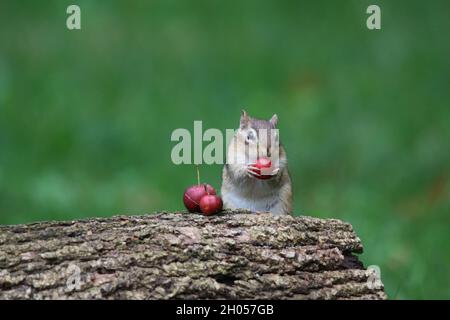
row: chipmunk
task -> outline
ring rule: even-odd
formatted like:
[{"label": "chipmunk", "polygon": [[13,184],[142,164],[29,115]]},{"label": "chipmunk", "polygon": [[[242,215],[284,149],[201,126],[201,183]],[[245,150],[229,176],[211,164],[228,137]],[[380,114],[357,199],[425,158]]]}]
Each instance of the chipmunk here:
[{"label": "chipmunk", "polygon": [[[240,118],[240,125],[228,146],[227,161],[223,169],[221,192],[225,208],[232,209],[245,209],[258,212],[270,212],[275,215],[292,214],[292,193],[291,180],[288,170],[286,153],[284,147],[280,144],[274,145],[274,137],[278,143],[278,133],[276,129],[278,118],[276,114],[269,120],[251,118],[244,109]],[[271,168],[263,175],[256,170],[254,159],[248,156],[256,150],[257,160],[263,157],[276,161],[269,161]],[[265,139],[264,133],[268,133]]]}]

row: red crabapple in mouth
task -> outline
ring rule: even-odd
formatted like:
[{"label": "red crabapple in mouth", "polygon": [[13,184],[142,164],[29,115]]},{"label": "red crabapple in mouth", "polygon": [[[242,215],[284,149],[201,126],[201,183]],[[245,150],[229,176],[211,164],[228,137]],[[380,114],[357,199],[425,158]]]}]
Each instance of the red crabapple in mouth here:
[{"label": "red crabapple in mouth", "polygon": [[276,169],[272,168],[272,163],[270,159],[266,157],[259,157],[255,164],[252,164],[248,166],[247,171],[249,175],[258,179],[265,180],[269,179],[273,177],[278,173],[279,169],[279,168]]}]

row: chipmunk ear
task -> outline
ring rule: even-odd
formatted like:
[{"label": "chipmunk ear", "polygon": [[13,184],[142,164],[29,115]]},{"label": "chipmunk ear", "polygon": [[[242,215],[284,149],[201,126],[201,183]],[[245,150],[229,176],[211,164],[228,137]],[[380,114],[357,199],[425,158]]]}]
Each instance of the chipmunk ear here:
[{"label": "chipmunk ear", "polygon": [[269,120],[273,127],[276,127],[278,123],[278,117],[275,113],[270,120]]},{"label": "chipmunk ear", "polygon": [[247,112],[244,110],[243,109],[241,114],[240,121],[240,128],[242,129],[247,127],[248,126],[249,118]]}]

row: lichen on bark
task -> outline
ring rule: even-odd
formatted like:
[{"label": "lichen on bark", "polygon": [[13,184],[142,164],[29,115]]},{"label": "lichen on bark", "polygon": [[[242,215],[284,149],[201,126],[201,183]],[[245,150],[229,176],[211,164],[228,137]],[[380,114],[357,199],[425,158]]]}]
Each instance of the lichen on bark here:
[{"label": "lichen on bark", "polygon": [[275,216],[265,213],[253,213],[245,211],[225,211],[220,214],[208,217],[197,214],[161,212],[155,214],[138,216],[121,216],[61,222],[42,222],[24,225],[0,226],[0,299],[287,299],[386,299],[381,282],[375,285],[370,281],[371,274],[365,270],[355,254],[361,253],[363,249],[361,242],[350,224],[334,219],[321,219],[310,217]]}]

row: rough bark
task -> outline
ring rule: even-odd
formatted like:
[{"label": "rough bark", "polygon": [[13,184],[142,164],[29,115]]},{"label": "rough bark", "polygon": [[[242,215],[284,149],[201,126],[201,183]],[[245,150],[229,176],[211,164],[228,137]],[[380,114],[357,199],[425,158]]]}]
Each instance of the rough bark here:
[{"label": "rough bark", "polygon": [[375,285],[369,280],[370,273],[364,269],[354,253],[361,253],[363,248],[351,225],[334,219],[327,220],[309,217],[274,216],[240,211],[229,211],[209,217],[196,214],[162,212],[153,215],[133,216],[121,216],[65,222],[44,222],[25,225],[0,226],[0,299],[7,299],[257,299],[382,299],[386,298],[381,284]]}]

